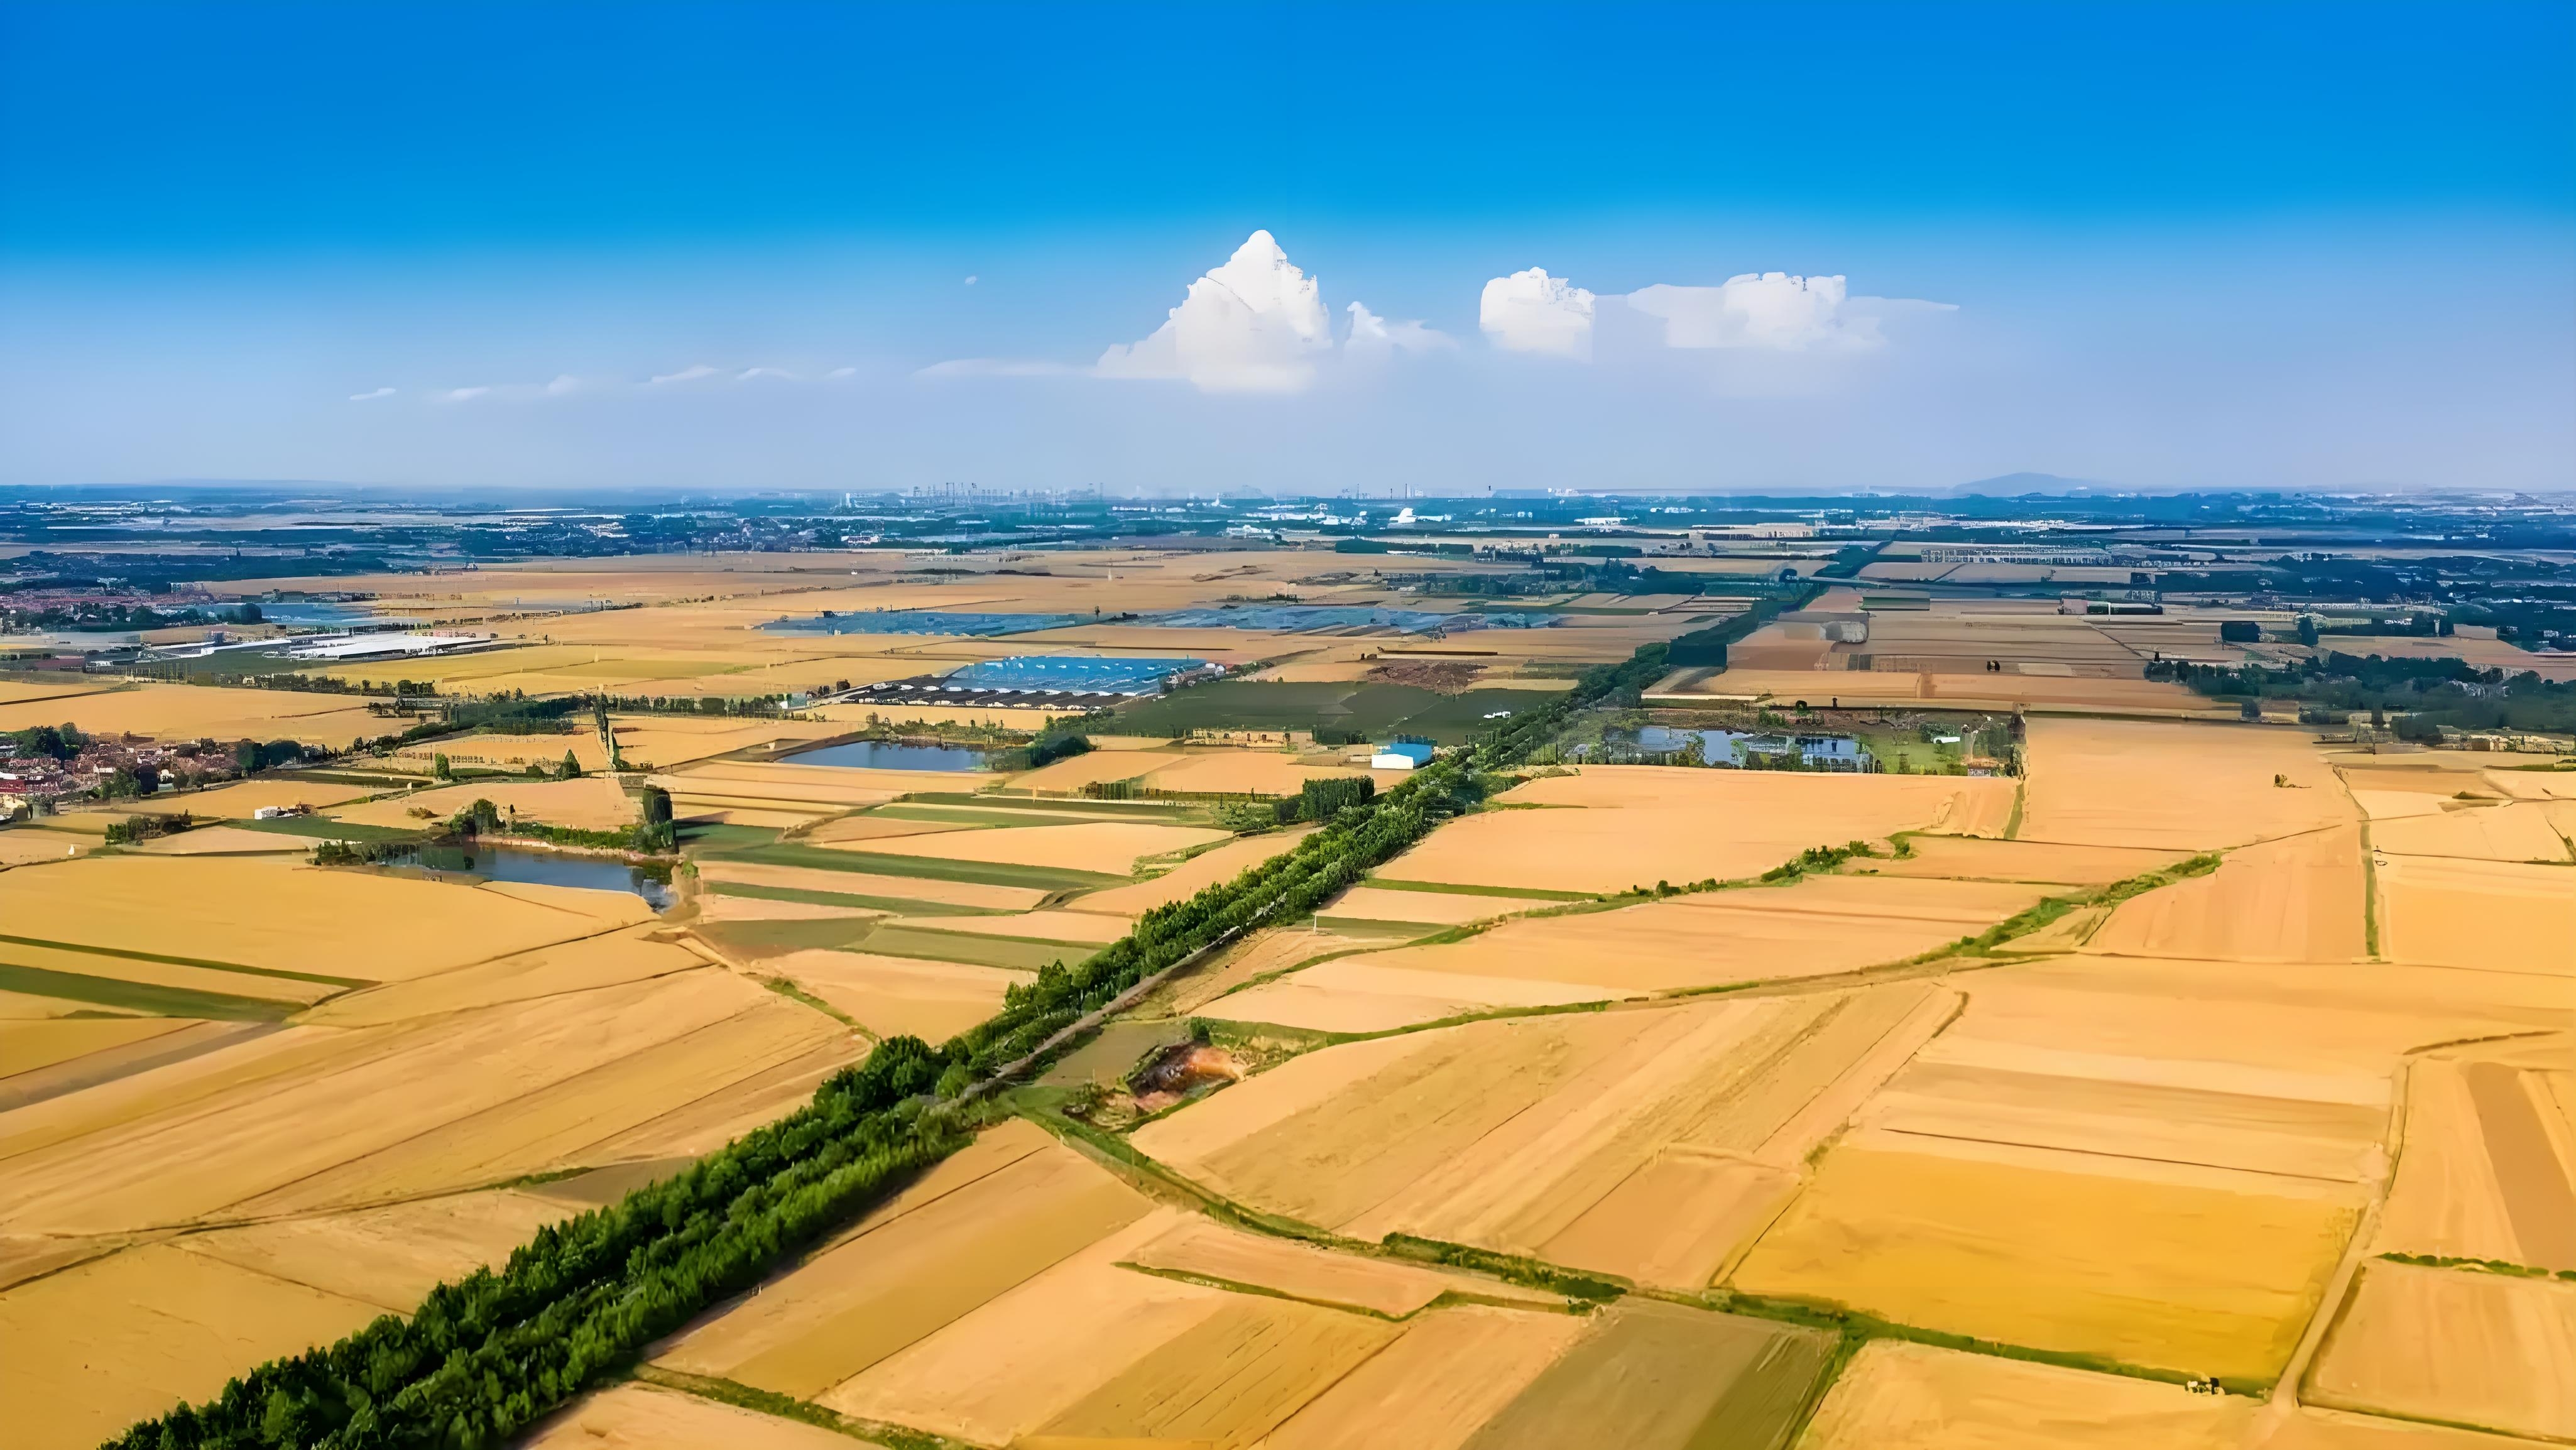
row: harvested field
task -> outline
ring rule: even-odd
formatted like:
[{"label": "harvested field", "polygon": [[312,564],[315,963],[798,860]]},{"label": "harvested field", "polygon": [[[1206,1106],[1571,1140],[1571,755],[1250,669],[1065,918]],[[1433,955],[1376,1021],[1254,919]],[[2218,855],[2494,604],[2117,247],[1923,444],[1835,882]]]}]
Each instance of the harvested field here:
[{"label": "harvested field", "polygon": [[1391,1319],[1407,1319],[1446,1295],[1462,1295],[1489,1302],[1560,1311],[1567,1305],[1561,1297],[1492,1280],[1383,1259],[1361,1257],[1229,1228],[1192,1216],[1140,1248],[1126,1263],[1130,1266],[1257,1289],[1324,1306],[1357,1310]]},{"label": "harvested field", "polygon": [[909,837],[860,843],[871,853],[1125,875],[1134,874],[1139,858],[1162,855],[1228,840],[1229,832],[1155,824],[1084,823],[945,833],[927,837]]},{"label": "harvested field", "polygon": [[296,778],[292,775],[276,775],[237,781],[205,790],[178,794],[160,794],[138,803],[141,809],[157,811],[182,811],[199,818],[227,819],[248,818],[260,807],[299,805],[319,809],[337,805],[372,793],[367,787]]},{"label": "harvested field", "polygon": [[[2308,732],[2262,727],[2044,718],[2031,721],[2024,813],[2018,839],[2043,842],[2200,850],[2240,845],[2349,821],[2351,806]],[[2274,785],[2276,775],[2287,779],[2290,789]]]},{"label": "harvested field", "polygon": [[1916,1014],[1937,1001],[1937,988],[1910,983],[1866,992],[1714,1003],[1659,1010],[1503,1019],[1334,1047],[1298,1058],[1138,1130],[1136,1149],[1245,1203],[1362,1238],[1395,1231],[1535,1256],[1562,1235],[1597,1244],[1636,1207],[1685,1242],[1668,1256],[1683,1264],[1733,1248],[1728,1226],[1746,1224],[1732,1187],[1677,1199],[1665,1190],[1698,1188],[1702,1180],[1645,1170],[1671,1150],[1769,1157],[1776,1137],[1805,1138],[1801,1116],[1894,1034],[1918,1043]]},{"label": "harvested field", "polygon": [[576,1212],[574,1204],[509,1190],[492,1190],[315,1218],[288,1219],[188,1236],[176,1242],[189,1251],[271,1277],[378,1306],[385,1312],[409,1314],[436,1284],[503,1261],[539,1228]]},{"label": "harvested field", "polygon": [[1341,777],[1371,776],[1382,790],[1400,782],[1408,772],[1372,770],[1362,767],[1310,765],[1299,757],[1275,751],[1228,750],[1193,752],[1154,770],[1144,782],[1151,789],[1193,793],[1285,796],[1297,794],[1308,781]]},{"label": "harvested field", "polygon": [[1384,1321],[1267,1297],[1229,1295],[1192,1331],[1139,1360],[1055,1415],[1020,1442],[1027,1445],[1178,1444],[1236,1450],[1253,1445],[1321,1391],[1385,1347],[1402,1332]]},{"label": "harvested field", "polygon": [[2315,1309],[2362,1202],[2359,1186],[1986,1144],[1954,1143],[1860,1130],[1821,1161],[1814,1181],[1736,1269],[1732,1285],[1745,1292],[1840,1304],[1910,1325],[2166,1370],[2260,1379],[2278,1374]]},{"label": "harvested field", "polygon": [[1906,959],[1976,934],[2040,900],[2040,888],[1998,883],[1810,877],[1788,886],[1689,895],[1612,910],[1511,921],[1456,943],[1401,948],[1372,957],[1374,967],[1568,984],[1608,997],[1827,975]]},{"label": "harvested field", "polygon": [[2085,887],[2104,886],[2178,864],[2188,858],[2189,852],[2168,849],[2097,846],[1925,835],[1910,837],[1911,854],[1901,858],[1860,858],[1842,868],[1850,874],[2018,882]]},{"label": "harvested field", "polygon": [[331,812],[333,819],[357,824],[415,828],[425,821],[411,812],[429,810],[429,820],[444,821],[481,799],[489,799],[504,817],[515,816],[545,824],[593,830],[615,830],[634,825],[641,818],[636,803],[611,779],[600,775],[560,781],[475,782],[407,794]]},{"label": "harvested field", "polygon": [[1702,1444],[1769,1450],[1785,1445],[1798,1412],[1831,1356],[1832,1337],[1819,1331],[1632,1298],[1601,1312],[1588,1332],[1465,1443],[1469,1450],[1546,1450],[1576,1444],[1616,1445],[1641,1450],[1682,1450]]},{"label": "harvested field", "polygon": [[929,834],[971,828],[964,822],[886,817],[873,815],[863,815],[822,822],[796,839],[815,844],[861,841]]},{"label": "harvested field", "polygon": [[1197,854],[1173,869],[1146,881],[1089,892],[1073,903],[1082,911],[1135,916],[1155,907],[1184,900],[1209,886],[1228,881],[1241,872],[1294,848],[1314,827],[1300,826],[1287,830],[1248,837]]},{"label": "harvested field", "polygon": [[642,927],[569,941],[492,961],[406,981],[381,984],[340,996],[299,1016],[299,1023],[312,1026],[353,1027],[387,1024],[454,1012],[605,988],[700,970],[706,959],[682,947],[650,939],[657,927]]},{"label": "harvested field", "polygon": [[[1587,767],[1578,775],[1534,780],[1506,794],[1505,803],[1554,808],[1481,813],[1449,825],[1376,873],[1391,880],[1612,893],[1662,880],[1741,879],[1757,876],[1813,846],[1882,838],[1896,831],[1989,827],[1998,836],[2012,806],[2010,781],[1960,778],[1766,773],[1641,766]],[[1731,822],[1723,833],[1706,829],[1712,816]]]},{"label": "harvested field", "polygon": [[2576,1363],[2576,1283],[2375,1261],[2363,1265],[2357,1287],[2310,1372],[2304,1393],[2316,1403],[2562,1441],[2576,1437],[2576,1379],[2558,1371]]},{"label": "harvested field", "polygon": [[63,699],[0,705],[0,732],[71,722],[87,733],[128,733],[168,740],[256,738],[262,740],[289,738],[342,750],[356,739],[388,733],[384,722],[369,714],[363,700],[327,694],[182,685],[148,684]]},{"label": "harvested field", "polygon": [[861,870],[842,870],[712,858],[697,862],[701,879],[711,885],[734,884],[809,893],[824,904],[877,905],[899,911],[916,902],[992,911],[1028,911],[1045,899],[1046,891],[1030,887],[985,884],[926,877],[881,875]]},{"label": "harvested field", "polygon": [[2249,1443],[2259,1409],[2243,1397],[2205,1397],[2177,1385],[1880,1338],[1867,1344],[1844,1370],[1812,1420],[1801,1445],[1812,1450],[2159,1450],[2238,1450]]},{"label": "harvested field", "polygon": [[118,1433],[135,1420],[215,1395],[230,1378],[255,1363],[339,1338],[378,1317],[381,1307],[244,1269],[166,1242],[107,1256],[0,1293],[0,1402],[10,1406],[12,1446],[30,1450],[85,1450]]},{"label": "harvested field", "polygon": [[[107,983],[131,983],[173,990],[179,994],[198,993],[302,1004],[314,1002],[357,984],[347,979],[320,981],[248,971],[186,965],[89,950],[72,950],[0,942],[0,979],[47,981],[51,989],[65,992]],[[113,995],[91,991],[86,998],[115,1006]],[[138,997],[135,1006],[149,1006],[148,998]]]},{"label": "harvested field", "polygon": [[650,908],[640,899],[613,893],[536,888],[511,891],[243,858],[171,859],[117,856],[0,874],[0,916],[19,937],[329,975],[360,973],[378,981],[417,976],[650,919]]},{"label": "harvested field", "polygon": [[[2376,862],[2375,873],[2382,900],[2384,954],[2397,961],[2560,976],[2576,975],[2576,954],[2567,944],[2576,940],[2576,873],[2564,867],[2387,855]],[[0,876],[0,891],[13,878]]]},{"label": "harvested field", "polygon": [[1800,1176],[1791,1169],[1703,1152],[1669,1150],[1626,1178],[1542,1247],[1546,1260],[1613,1275],[1638,1283],[1693,1293],[1709,1285],[1742,1247],[1751,1244],[1800,1188]]},{"label": "harvested field", "polygon": [[523,1450],[747,1450],[850,1450],[852,1439],[834,1431],[643,1383],[629,1382],[597,1391],[540,1423],[522,1443]]},{"label": "harvested field", "polygon": [[311,840],[294,836],[218,825],[194,829],[179,835],[159,838],[130,849],[140,854],[159,856],[248,855],[301,856],[311,849]]},{"label": "harvested field", "polygon": [[1138,1011],[1184,1014],[1255,979],[1289,969],[1322,956],[1377,947],[1383,944],[1369,939],[1295,928],[1274,928],[1257,933],[1221,954],[1217,959],[1169,982],[1140,1004]]},{"label": "harvested field", "polygon": [[365,1029],[298,1027],[239,1040],[185,1061],[22,1108],[0,1119],[0,1166],[13,1190],[0,1212],[0,1231],[97,1235],[217,1216],[300,1214],[430,1195],[558,1168],[692,1152],[739,1129],[742,1115],[775,1113],[779,1094],[803,1095],[815,1080],[858,1055],[845,1030],[820,1014],[717,970],[705,971]]},{"label": "harvested field", "polygon": [[2134,897],[2119,906],[2085,944],[2088,951],[2121,955],[2263,962],[2328,962],[2361,960],[2367,953],[2365,922],[2367,904],[2359,829],[2345,825],[2258,844],[2232,852],[2215,872]]},{"label": "harvested field", "polygon": [[159,1018],[99,1018],[67,1020],[0,1020],[0,1085],[10,1077],[181,1030],[189,1023]]},{"label": "harvested field", "polygon": [[2373,848],[2390,854],[2452,857],[2505,862],[2566,862],[2569,858],[2568,844],[2555,829],[2543,805],[2535,802],[2496,807],[2444,810],[2375,823],[2371,835]]},{"label": "harvested field", "polygon": [[[2576,1270],[2576,1069],[2521,1066],[2471,1051],[2422,1057],[2409,1069],[2405,1147],[2373,1244],[2378,1250],[2505,1262],[2555,1270]],[[2538,1040],[2560,1065],[2569,1062],[2567,1038]]]},{"label": "harvested field", "polygon": [[866,1218],[854,1231],[751,1299],[683,1336],[659,1361],[673,1369],[731,1379],[798,1398],[811,1398],[865,1371],[1146,1215],[1151,1205],[1096,1166],[1024,1123],[988,1132],[972,1156],[943,1165],[905,1195]]},{"label": "harvested field", "polygon": [[1007,987],[1031,980],[1031,974],[978,965],[835,950],[805,950],[766,961],[761,969],[782,975],[881,1037],[912,1035],[936,1045],[999,1011]]},{"label": "harvested field", "polygon": [[1129,1225],[818,1397],[821,1403],[847,1414],[993,1445],[1011,1444],[1047,1425],[1133,1364],[1147,1360],[1206,1325],[1234,1295],[1115,1267],[1119,1261],[1178,1222],[1178,1212],[1166,1208]]},{"label": "harvested field", "polygon": [[1375,1033],[1503,1008],[1563,1005],[1601,999],[1598,989],[1576,984],[1378,966],[1371,956],[1325,962],[1287,977],[1199,1002],[1194,1010],[1213,1017],[1330,1032]]},{"label": "harvested field", "polygon": [[1397,1444],[1415,1450],[1457,1450],[1485,1423],[1511,1403],[1593,1325],[1581,1317],[1462,1305],[1425,1313],[1402,1337],[1314,1399],[1263,1442],[1264,1450],[1366,1450]]},{"label": "harvested field", "polygon": [[1324,918],[1446,926],[1520,914],[1560,904],[1546,900],[1479,894],[1375,888],[1363,885],[1350,889],[1317,911]]},{"label": "harvested field", "polygon": [[1179,752],[1113,749],[1098,749],[1062,760],[1010,778],[1011,789],[1077,793],[1085,785],[1140,777],[1165,766],[1176,764],[1185,758]]},{"label": "harvested field", "polygon": [[62,861],[87,853],[104,843],[99,833],[23,827],[0,829],[0,869]]}]

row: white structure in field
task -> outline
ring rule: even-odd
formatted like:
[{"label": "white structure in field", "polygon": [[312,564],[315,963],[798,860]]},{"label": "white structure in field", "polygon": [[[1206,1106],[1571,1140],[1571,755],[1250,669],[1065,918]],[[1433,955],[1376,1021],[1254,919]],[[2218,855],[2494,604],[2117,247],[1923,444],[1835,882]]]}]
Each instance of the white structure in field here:
[{"label": "white structure in field", "polygon": [[1430,744],[1421,742],[1399,741],[1376,746],[1370,762],[1372,769],[1410,770],[1429,763],[1435,751]]}]

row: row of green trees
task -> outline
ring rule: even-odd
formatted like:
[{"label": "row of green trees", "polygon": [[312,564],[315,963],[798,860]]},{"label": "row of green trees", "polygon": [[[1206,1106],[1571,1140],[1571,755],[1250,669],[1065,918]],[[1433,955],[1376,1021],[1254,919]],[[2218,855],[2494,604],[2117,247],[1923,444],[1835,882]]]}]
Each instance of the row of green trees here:
[{"label": "row of green trees", "polygon": [[[828,1080],[809,1105],[612,1206],[543,1230],[498,1272],[483,1271],[433,1290],[412,1319],[387,1316],[338,1343],[267,1364],[231,1382],[215,1400],[136,1425],[110,1444],[119,1450],[470,1450],[504,1444],[540,1416],[631,1364],[644,1347],[763,1275],[962,1143],[977,1122],[967,1091],[1141,981],[1237,934],[1310,911],[1481,797],[1484,768],[1512,763],[1532,734],[1504,730],[1463,756],[1438,759],[1383,795],[1344,804],[1294,849],[1184,900],[1146,912],[1131,935],[1077,964],[1054,963],[1009,993],[999,1014],[936,1049],[909,1036],[882,1042],[863,1063]],[[1649,684],[1662,670],[1660,645],[1628,662],[1591,671],[1557,712]]]}]

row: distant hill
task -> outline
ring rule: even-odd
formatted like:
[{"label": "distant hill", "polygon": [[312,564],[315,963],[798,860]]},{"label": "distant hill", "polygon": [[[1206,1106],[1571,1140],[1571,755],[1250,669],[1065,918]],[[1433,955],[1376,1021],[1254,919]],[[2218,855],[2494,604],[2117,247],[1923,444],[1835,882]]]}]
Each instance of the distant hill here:
[{"label": "distant hill", "polygon": [[1960,495],[2014,496],[2028,494],[2057,494],[2116,490],[2115,486],[2100,481],[2074,478],[2039,472],[2017,472],[1955,485],[1945,491]]}]

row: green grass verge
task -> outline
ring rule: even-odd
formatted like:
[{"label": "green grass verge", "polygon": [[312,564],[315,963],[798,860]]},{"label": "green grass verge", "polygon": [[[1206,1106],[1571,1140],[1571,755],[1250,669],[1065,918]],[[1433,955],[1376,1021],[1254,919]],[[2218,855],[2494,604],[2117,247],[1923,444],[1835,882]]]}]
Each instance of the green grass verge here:
[{"label": "green grass verge", "polygon": [[2376,1256],[2385,1261],[2417,1266],[2491,1273],[2517,1277],[2548,1278],[2576,1281],[2576,1270],[2553,1270],[2507,1261],[2449,1256],[2387,1252]]},{"label": "green grass verge", "polygon": [[1075,963],[1099,949],[1095,946],[976,934],[945,932],[894,925],[880,926],[864,939],[863,950],[882,955],[955,962],[1005,969],[1034,972],[1054,962]]},{"label": "green grass verge", "polygon": [[808,889],[729,882],[712,882],[704,888],[711,894],[743,898],[884,911],[913,916],[976,916],[1008,914],[998,909],[971,907],[901,898],[828,892]]},{"label": "green grass verge", "polygon": [[[1992,1356],[2179,1385],[2199,1376],[2191,1371],[2144,1366],[2097,1354],[2030,1347],[1901,1323],[1822,1301],[1715,1291],[1708,1302],[1728,1312],[1844,1333],[1858,1340],[1891,1339]],[[2221,1376],[2218,1382],[2230,1392],[2261,1399],[2273,1389],[2271,1380]]]},{"label": "green grass verge", "polygon": [[857,873],[1016,887],[1047,891],[1125,884],[1131,877],[1075,870],[845,851],[813,846],[783,843],[707,853],[716,859],[803,867]]},{"label": "green grass verge", "polygon": [[726,1379],[692,1375],[647,1364],[637,1367],[632,1376],[641,1382],[768,1415],[807,1424],[890,1450],[980,1450],[971,1444],[901,1426],[845,1416],[824,1406]]},{"label": "green grass verge", "polygon": [[321,816],[292,816],[266,820],[244,819],[231,822],[236,828],[304,838],[376,842],[406,842],[426,839],[426,832],[422,830],[338,822]]},{"label": "green grass verge", "polygon": [[159,1016],[204,1019],[275,1021],[298,1011],[302,1004],[243,997],[22,966],[0,962],[0,990],[96,1004]]}]

